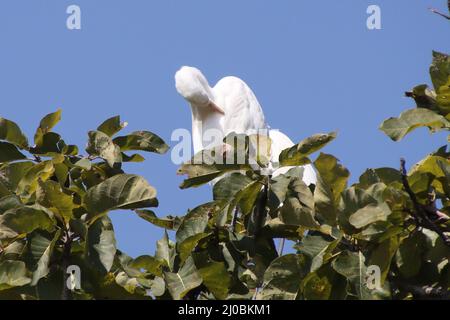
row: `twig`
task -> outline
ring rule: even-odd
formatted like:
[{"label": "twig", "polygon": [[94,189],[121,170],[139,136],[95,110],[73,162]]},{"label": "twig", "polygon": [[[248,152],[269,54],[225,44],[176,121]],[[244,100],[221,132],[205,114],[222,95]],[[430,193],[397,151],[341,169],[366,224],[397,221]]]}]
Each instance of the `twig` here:
[{"label": "twig", "polygon": [[415,219],[418,226],[421,226],[436,232],[443,240],[446,245],[450,247],[450,238],[443,232],[439,226],[438,226],[429,218],[428,213],[424,206],[419,203],[415,194],[412,190],[410,186],[407,178],[406,163],[405,159],[401,159],[401,165],[400,169],[402,181],[403,185],[411,200],[415,209],[410,212]]},{"label": "twig", "polygon": [[437,10],[438,9],[433,8],[429,8],[430,11],[443,17],[447,19],[448,20],[450,20],[450,16],[442,13]]}]

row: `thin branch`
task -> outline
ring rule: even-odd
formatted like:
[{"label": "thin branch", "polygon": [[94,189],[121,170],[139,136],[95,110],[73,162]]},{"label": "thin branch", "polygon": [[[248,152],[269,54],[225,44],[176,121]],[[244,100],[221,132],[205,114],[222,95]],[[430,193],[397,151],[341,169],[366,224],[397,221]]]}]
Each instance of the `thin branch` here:
[{"label": "thin branch", "polygon": [[443,17],[447,19],[448,20],[450,20],[450,16],[442,13],[441,12],[434,8],[429,8],[430,11]]},{"label": "thin branch", "polygon": [[414,206],[414,210],[410,212],[415,219],[418,226],[421,226],[436,232],[443,240],[446,245],[450,247],[450,239],[439,226],[434,223],[429,217],[429,213],[424,206],[419,203],[415,194],[412,190],[409,184],[408,179],[406,168],[406,163],[405,159],[401,159],[401,165],[400,169],[402,181],[405,190],[408,194]]}]

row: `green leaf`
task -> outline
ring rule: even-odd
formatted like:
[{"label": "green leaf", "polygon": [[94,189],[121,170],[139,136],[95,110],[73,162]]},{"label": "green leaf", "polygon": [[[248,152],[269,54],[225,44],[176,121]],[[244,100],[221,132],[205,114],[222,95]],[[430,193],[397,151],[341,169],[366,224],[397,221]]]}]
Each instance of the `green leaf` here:
[{"label": "green leaf", "polygon": [[432,64],[430,68],[430,73],[434,88],[437,93],[440,87],[446,84],[450,75],[450,57],[446,54],[434,51],[433,52],[433,60]]},{"label": "green leaf", "polygon": [[290,182],[286,191],[285,198],[279,214],[279,217],[282,222],[288,225],[292,225],[301,226],[308,229],[318,229],[320,226],[315,218],[314,205],[314,199],[311,191],[300,178],[291,178]]},{"label": "green leaf", "polygon": [[214,209],[215,203],[210,203],[208,204],[202,205],[190,211],[184,218],[180,226],[177,231],[176,236],[177,243],[181,243],[185,240],[200,233],[204,233],[207,227],[209,218],[209,213]]},{"label": "green leaf", "polygon": [[18,184],[17,189],[17,194],[23,197],[28,197],[32,195],[36,191],[38,184],[38,180],[44,181],[48,180],[54,172],[54,165],[52,161],[44,161],[33,166],[28,169]]},{"label": "green leaf", "polygon": [[4,140],[11,143],[15,145],[21,149],[26,149],[28,146],[28,140],[17,124],[9,120],[0,117],[0,140]]},{"label": "green leaf", "polygon": [[120,174],[110,178],[99,184],[89,189],[84,198],[84,203],[88,212],[91,217],[95,217],[111,210],[122,209],[136,209],[157,206],[156,194],[156,190],[148,184],[146,180],[140,176],[124,174]]},{"label": "green leaf", "polygon": [[450,122],[442,116],[424,108],[418,108],[409,110],[402,113],[399,118],[391,118],[384,121],[380,128],[383,132],[389,136],[392,140],[397,141],[401,140],[406,135],[417,128],[422,127],[428,127],[433,133],[443,128],[450,128]]},{"label": "green leaf", "polygon": [[367,169],[365,173],[359,178],[359,183],[360,187],[366,189],[375,184],[380,182],[386,185],[396,182],[401,182],[401,175],[399,171],[395,169],[389,168],[380,168],[376,169]]},{"label": "green leaf", "polygon": [[11,209],[19,208],[19,207],[23,206],[23,205],[19,198],[15,195],[10,195],[0,198],[0,215]]},{"label": "green leaf", "polygon": [[16,146],[10,143],[6,142],[0,142],[0,163],[4,163],[9,162],[26,159],[26,156],[19,151],[18,150]]},{"label": "green leaf", "polygon": [[252,179],[240,173],[233,173],[221,179],[214,185],[213,191],[214,201],[225,201],[229,204],[228,213],[229,215],[238,204],[241,206],[240,210],[245,215],[250,213],[253,207],[257,197],[262,188],[261,182]]},{"label": "green leaf", "polygon": [[371,300],[372,298],[366,282],[367,268],[365,264],[365,259],[364,255],[360,252],[357,253],[345,251],[332,262],[332,266],[334,270],[346,278],[352,286],[352,292],[349,292],[362,300]]},{"label": "green leaf", "polygon": [[89,228],[86,243],[87,248],[86,252],[88,261],[94,266],[104,273],[109,272],[113,264],[115,255],[117,250],[116,247],[116,242],[112,223],[109,217],[104,216],[101,218],[96,220]]},{"label": "green leaf", "polygon": [[31,280],[27,275],[26,267],[24,262],[20,261],[11,261],[7,260],[0,263],[0,291],[29,284]]},{"label": "green leaf", "polygon": [[15,193],[17,189],[18,185],[20,181],[28,170],[34,165],[32,162],[28,161],[26,162],[20,162],[10,163],[6,165],[0,166],[0,180],[7,186],[10,191]]},{"label": "green leaf", "polygon": [[387,277],[390,270],[391,262],[399,246],[398,237],[394,236],[389,238],[381,243],[374,249],[372,250],[369,261],[368,260],[368,265],[377,266],[381,269],[381,285],[383,285]]},{"label": "green leaf", "polygon": [[56,153],[64,154],[62,153],[68,148],[65,142],[61,138],[59,134],[52,132],[48,132],[43,134],[38,144],[30,150],[31,153],[39,155],[50,155]]},{"label": "green leaf", "polygon": [[282,151],[279,157],[280,166],[294,166],[305,165],[310,163],[309,159],[306,158],[313,153],[318,151],[323,148],[329,143],[335,139],[338,133],[333,132],[326,134],[317,134],[313,136],[309,137],[302,141],[298,144],[288,149]]},{"label": "green leaf", "polygon": [[148,131],[138,131],[126,136],[118,137],[113,140],[115,144],[119,146],[122,152],[124,151],[137,150],[151,152],[155,152],[161,154],[165,154],[169,149],[169,147],[160,137],[153,133]]},{"label": "green leaf", "polygon": [[[249,151],[238,146],[239,147],[234,148],[230,146],[234,152],[226,152],[226,159],[223,159],[223,147],[221,146],[208,150],[204,150],[198,153],[189,161],[185,163],[178,169],[177,174],[180,175],[187,175],[188,177],[179,188],[184,189],[192,187],[198,187],[207,183],[227,173],[234,171],[242,171],[253,170],[251,166],[248,164],[249,160],[248,157],[244,159],[245,164],[237,164],[237,160],[241,160],[242,156],[242,153]],[[230,139],[228,136],[226,139]]]},{"label": "green leaf", "polygon": [[125,162],[129,162],[140,163],[145,161],[145,158],[142,156],[138,154],[134,154],[130,156],[124,153],[122,153],[122,161]]},{"label": "green leaf", "polygon": [[311,263],[310,272],[314,272],[318,270],[322,265],[326,263],[331,259],[333,252],[339,243],[340,242],[340,238],[333,241],[329,241],[325,240],[322,236],[315,236],[307,235],[302,241],[300,245],[296,246],[297,250],[301,253],[305,255],[310,259]]},{"label": "green leaf", "polygon": [[356,229],[361,229],[375,222],[382,221],[386,221],[388,217],[391,213],[389,206],[385,203],[379,204],[370,204],[365,207],[360,209],[350,216],[349,221]]},{"label": "green leaf", "polygon": [[110,167],[114,167],[115,163],[121,163],[122,159],[120,147],[113,143],[112,139],[104,133],[99,131],[90,131],[88,135],[89,135],[89,141],[86,150],[89,154],[93,156],[97,156],[103,159],[107,162]]},{"label": "green leaf", "polygon": [[129,265],[131,267],[140,270],[140,269],[144,269],[154,275],[161,277],[162,275],[162,268],[163,262],[154,257],[147,255],[143,255],[145,256],[140,256],[132,261]]},{"label": "green leaf", "polygon": [[295,300],[300,287],[301,282],[308,273],[307,262],[303,255],[290,254],[278,258],[273,261],[264,273],[264,281],[262,290],[258,293],[257,300]]},{"label": "green leaf", "polygon": [[38,146],[42,145],[44,135],[52,130],[55,125],[61,120],[61,116],[62,110],[58,109],[56,112],[48,114],[42,119],[34,137],[35,145]]},{"label": "green leaf", "polygon": [[182,220],[178,217],[174,217],[170,216],[163,218],[158,218],[154,212],[149,210],[136,210],[137,215],[141,218],[149,222],[158,227],[168,230],[177,230],[180,225]]},{"label": "green leaf", "polygon": [[187,259],[198,244],[201,240],[206,238],[211,234],[207,233],[199,233],[185,239],[182,241],[177,243],[177,246],[181,262],[182,263]]},{"label": "green leaf", "polygon": [[439,88],[437,92],[437,96],[436,98],[439,110],[441,114],[445,116],[449,114],[450,112],[450,74],[448,77],[447,83]]},{"label": "green leaf", "polygon": [[425,235],[419,231],[415,231],[411,236],[406,239],[400,244],[399,249],[396,253],[396,264],[402,276],[406,278],[411,278],[417,276],[422,266],[423,262],[422,257],[424,253],[425,244],[427,240]]},{"label": "green leaf", "polygon": [[33,258],[33,263],[35,266],[33,273],[31,285],[34,286],[37,284],[40,279],[47,276],[50,271],[49,266],[51,258],[53,253],[54,247],[59,238],[62,232],[59,229],[55,234],[51,240],[46,237],[42,234],[38,232],[34,232],[31,236],[28,243],[30,252]]},{"label": "green leaf", "polygon": [[342,193],[342,200],[339,207],[338,220],[339,226],[348,234],[354,234],[359,231],[349,222],[350,217],[359,210],[371,204],[376,206],[378,202],[369,193],[362,189],[353,186]]},{"label": "green leaf", "polygon": [[104,133],[110,137],[114,136],[117,133],[123,129],[127,126],[127,122],[121,122],[120,117],[121,116],[117,116],[110,118],[103,122],[97,129],[97,131],[100,131]]},{"label": "green leaf", "polygon": [[166,230],[164,233],[164,237],[161,239],[157,241],[156,249],[155,258],[164,262],[167,267],[172,271],[174,266],[174,262],[176,254],[175,245],[172,241],[170,241]]},{"label": "green leaf", "polygon": [[337,159],[333,156],[325,154],[321,154],[314,163],[314,164],[318,173],[316,188],[314,192],[314,195],[316,214],[321,216],[327,224],[333,226],[336,224],[337,211],[341,197],[341,193],[345,190],[350,174],[348,170],[340,164]]},{"label": "green leaf", "polygon": [[208,289],[215,297],[216,299],[223,300],[227,298],[232,281],[231,277],[226,268],[225,263],[221,262],[214,261],[210,258],[206,252],[198,253],[193,255],[194,261],[200,275],[203,280],[203,283]]},{"label": "green leaf", "polygon": [[79,206],[75,205],[74,202],[73,195],[69,193],[64,192],[61,187],[60,184],[54,181],[49,180],[45,182],[39,181],[38,198],[41,198],[40,201],[43,201],[43,205],[50,208],[61,217],[63,218],[67,224],[73,217],[73,210]]},{"label": "green leaf", "polygon": [[193,259],[189,257],[179,271],[176,273],[164,272],[164,278],[169,291],[171,295],[174,300],[179,300],[183,299],[185,295],[202,284],[202,279],[198,271],[195,266]]},{"label": "green leaf", "polygon": [[37,229],[46,230],[50,230],[54,227],[55,223],[54,217],[53,217],[51,212],[47,209],[38,205],[26,206],[15,208],[8,210],[2,215],[0,215],[0,239],[12,239],[20,235],[28,234]]}]

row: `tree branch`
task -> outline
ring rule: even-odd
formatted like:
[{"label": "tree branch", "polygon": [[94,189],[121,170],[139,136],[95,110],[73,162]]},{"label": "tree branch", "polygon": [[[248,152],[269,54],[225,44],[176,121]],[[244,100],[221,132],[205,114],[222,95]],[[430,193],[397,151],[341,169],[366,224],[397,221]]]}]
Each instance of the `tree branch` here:
[{"label": "tree branch", "polygon": [[450,239],[439,226],[434,223],[429,217],[429,213],[424,206],[419,203],[415,194],[412,190],[410,186],[407,178],[406,163],[405,159],[401,159],[401,165],[400,169],[402,181],[405,190],[408,194],[414,206],[414,210],[410,212],[415,219],[417,225],[431,230],[436,232],[442,239],[446,245],[450,247]]},{"label": "tree branch", "polygon": [[437,10],[438,9],[433,8],[429,8],[430,11],[443,17],[447,19],[448,20],[450,20],[450,16],[442,13]]}]

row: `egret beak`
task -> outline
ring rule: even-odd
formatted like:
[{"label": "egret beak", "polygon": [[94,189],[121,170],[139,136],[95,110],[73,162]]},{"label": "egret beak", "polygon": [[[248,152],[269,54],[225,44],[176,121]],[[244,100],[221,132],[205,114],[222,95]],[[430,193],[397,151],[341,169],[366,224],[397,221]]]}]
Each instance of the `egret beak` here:
[{"label": "egret beak", "polygon": [[209,102],[209,107],[215,112],[219,113],[223,115],[225,115],[225,113],[223,109],[218,106],[212,101]]}]

